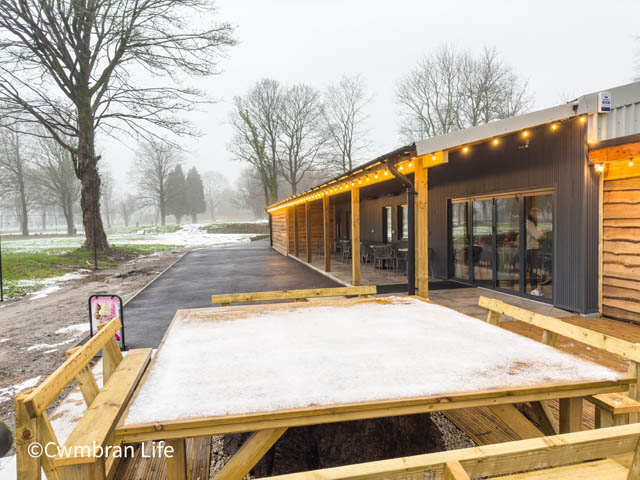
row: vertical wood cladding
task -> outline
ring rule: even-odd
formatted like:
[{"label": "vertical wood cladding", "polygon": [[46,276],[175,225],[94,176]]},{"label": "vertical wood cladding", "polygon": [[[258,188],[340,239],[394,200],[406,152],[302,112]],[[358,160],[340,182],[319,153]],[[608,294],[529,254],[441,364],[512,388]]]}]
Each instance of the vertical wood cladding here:
[{"label": "vertical wood cladding", "polygon": [[554,206],[553,303],[562,308],[589,314],[598,310],[597,284],[598,280],[597,250],[598,228],[598,177],[586,162],[586,127],[575,118],[561,123],[555,132],[547,125],[531,129],[527,138],[518,133],[502,137],[499,144],[494,146],[490,141],[472,146],[466,155],[459,150],[449,152],[449,163],[431,168],[429,174],[429,245],[433,250],[434,274],[439,277],[448,277],[448,202],[453,198],[502,193],[521,190],[552,187],[555,191]]},{"label": "vertical wood cladding", "polygon": [[640,177],[604,181],[603,216],[603,255],[602,276],[603,290],[602,294],[603,314],[607,316],[628,320],[640,321]]},{"label": "vertical wood cladding", "polygon": [[273,248],[279,252],[286,255],[287,251],[288,234],[287,227],[287,209],[281,209],[271,213],[272,225],[272,232]]}]

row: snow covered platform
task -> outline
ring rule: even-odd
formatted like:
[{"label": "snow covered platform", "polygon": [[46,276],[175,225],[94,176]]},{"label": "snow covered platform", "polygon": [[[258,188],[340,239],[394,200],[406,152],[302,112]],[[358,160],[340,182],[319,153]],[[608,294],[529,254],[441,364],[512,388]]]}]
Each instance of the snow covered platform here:
[{"label": "snow covered platform", "polygon": [[585,397],[593,394],[626,390],[632,380],[624,375],[441,306],[408,297],[379,298],[181,310],[176,315],[145,378],[116,433],[126,441],[193,437],[201,435],[249,431],[488,405],[509,404],[555,398]]}]

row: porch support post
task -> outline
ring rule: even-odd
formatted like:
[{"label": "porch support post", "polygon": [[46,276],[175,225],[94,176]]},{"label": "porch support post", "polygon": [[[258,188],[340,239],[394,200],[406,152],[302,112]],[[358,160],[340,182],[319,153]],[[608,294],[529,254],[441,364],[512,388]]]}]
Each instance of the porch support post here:
[{"label": "porch support post", "polygon": [[351,189],[351,216],[352,224],[351,226],[352,236],[352,286],[359,286],[361,281],[360,274],[360,195],[358,187],[353,186]]},{"label": "porch support post", "polygon": [[415,247],[417,251],[415,267],[416,287],[416,294],[421,297],[428,298],[428,271],[429,267],[428,248],[428,170],[426,167],[424,158],[418,158],[416,162],[414,178],[415,192],[414,198],[415,206]]},{"label": "porch support post", "polygon": [[299,255],[299,246],[298,223],[298,218],[297,205],[293,205],[293,217],[294,239],[294,256],[298,257]]},{"label": "porch support post", "polygon": [[291,254],[291,242],[292,220],[292,207],[287,207],[286,210],[286,254],[289,255]]},{"label": "porch support post", "polygon": [[325,194],[323,197],[323,238],[324,260],[324,268],[325,272],[331,272],[330,241],[330,208],[329,197]]},{"label": "porch support post", "polygon": [[305,216],[306,250],[306,259],[307,263],[312,263],[312,255],[311,244],[312,246],[311,237],[311,215],[310,202],[306,200],[305,205]]},{"label": "porch support post", "polygon": [[415,196],[415,186],[411,186],[407,189],[408,221],[408,252],[407,265],[408,295],[415,295],[416,291],[415,274]]}]

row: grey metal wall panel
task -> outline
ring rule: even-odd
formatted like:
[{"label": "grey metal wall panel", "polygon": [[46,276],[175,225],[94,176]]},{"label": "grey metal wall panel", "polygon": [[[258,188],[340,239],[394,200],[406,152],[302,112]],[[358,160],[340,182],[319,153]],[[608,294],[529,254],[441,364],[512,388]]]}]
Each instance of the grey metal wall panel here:
[{"label": "grey metal wall panel", "polygon": [[437,276],[448,277],[448,201],[453,198],[502,193],[512,191],[551,187],[555,189],[554,234],[554,304],[565,309],[587,313],[597,310],[597,225],[598,203],[597,178],[586,162],[585,124],[580,123],[579,118],[563,122],[558,130],[552,131],[548,125],[530,129],[528,147],[519,132],[503,138],[497,147],[489,142],[473,146],[467,155],[458,150],[449,152],[449,163],[429,170],[429,245],[434,251],[434,269]]}]

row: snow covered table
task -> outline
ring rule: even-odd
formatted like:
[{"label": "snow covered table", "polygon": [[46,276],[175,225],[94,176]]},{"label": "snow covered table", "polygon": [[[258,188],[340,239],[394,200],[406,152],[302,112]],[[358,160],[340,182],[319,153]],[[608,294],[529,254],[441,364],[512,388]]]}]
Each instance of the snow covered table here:
[{"label": "snow covered table", "polygon": [[184,438],[216,434],[258,431],[243,448],[255,464],[288,427],[437,411],[468,407],[500,405],[560,398],[580,398],[594,394],[627,390],[631,379],[616,372],[442,306],[407,297],[377,298],[179,310],[116,433],[126,442],[163,439],[179,449]]}]

